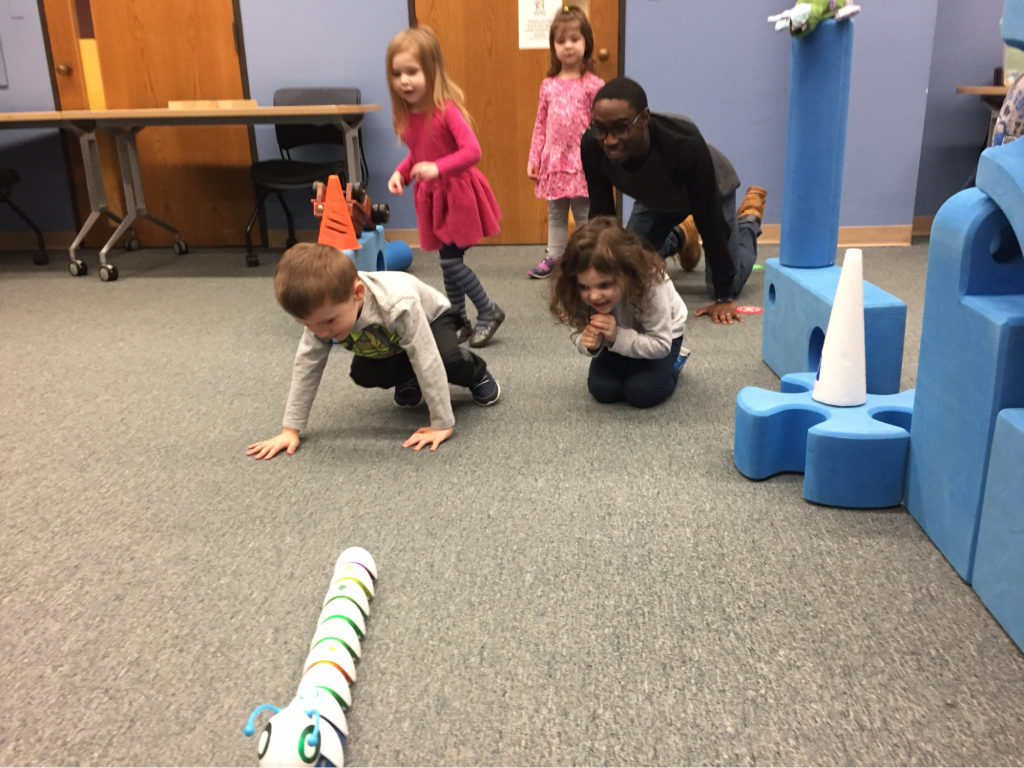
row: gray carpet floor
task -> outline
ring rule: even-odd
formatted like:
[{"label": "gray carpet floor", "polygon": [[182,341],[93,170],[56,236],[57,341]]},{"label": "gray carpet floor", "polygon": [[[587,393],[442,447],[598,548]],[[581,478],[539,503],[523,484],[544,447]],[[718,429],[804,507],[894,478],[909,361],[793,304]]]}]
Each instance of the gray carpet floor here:
[{"label": "gray carpet floor", "polygon": [[[500,405],[478,409],[465,391],[453,391],[457,431],[435,454],[402,450],[400,444],[428,415],[394,408],[389,392],[359,390],[348,377],[346,354],[333,354],[303,443],[296,455],[258,463],[245,457],[246,444],[278,432],[299,327],[272,300],[273,255],[248,270],[239,251],[197,251],[180,259],[164,249],[117,255],[121,281],[103,285],[94,274],[73,280],[58,253],[49,267],[33,268],[27,255],[0,256],[0,420],[7,436],[0,468],[0,764],[256,765],[255,744],[241,729],[255,705],[291,701],[335,559],[345,546],[362,545],[375,555],[381,574],[351,710],[347,761],[355,765],[1020,764],[1024,761],[1024,657],[904,509],[853,512],[805,503],[799,474],[748,482],[731,461],[735,395],[745,385],[777,388],[777,379],[759,358],[761,318],[726,328],[691,319],[685,344],[694,350],[672,399],[651,411],[594,404],[585,390],[587,363],[544,309],[545,284],[524,277],[539,248],[480,247],[467,258],[509,318],[484,356],[504,389]],[[913,387],[928,243],[865,250],[865,276],[910,305],[903,385]],[[685,274],[669,269],[691,312],[704,302],[702,273]],[[441,288],[436,258],[418,253],[411,272]],[[764,272],[755,272],[743,299],[760,305]]]}]

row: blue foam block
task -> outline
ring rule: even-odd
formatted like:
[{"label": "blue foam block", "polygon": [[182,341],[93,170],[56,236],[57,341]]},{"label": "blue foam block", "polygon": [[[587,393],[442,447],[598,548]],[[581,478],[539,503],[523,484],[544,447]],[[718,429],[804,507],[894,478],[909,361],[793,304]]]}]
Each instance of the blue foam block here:
[{"label": "blue foam block", "polygon": [[[762,358],[779,377],[790,373],[816,371],[841,270],[838,266],[815,269],[795,269],[782,266],[777,259],[768,259],[765,266],[765,288],[762,336]],[[864,287],[865,337],[867,391],[872,394],[894,394],[899,391],[906,317],[906,303],[865,281]]]},{"label": "blue foam block", "polygon": [[1024,143],[1015,141],[995,147],[988,148],[982,153],[977,170],[977,187],[991,198],[1006,216],[1016,235],[1018,241],[1024,240],[1024,187]]},{"label": "blue foam block", "polygon": [[1001,411],[996,422],[980,520],[973,578],[973,587],[984,603],[1018,646],[1024,651],[1024,501],[1024,410],[1014,409]]},{"label": "blue foam block", "polygon": [[763,479],[782,472],[804,472],[804,497],[815,503],[848,508],[878,508],[898,505],[902,501],[914,398],[913,389],[894,395],[868,395],[865,405],[854,407],[833,407],[815,401],[810,395],[816,374],[802,373],[783,376],[780,393],[747,386],[737,396],[734,444],[734,463],[744,475],[753,479]]},{"label": "blue foam block", "polygon": [[387,271],[385,252],[386,245],[383,226],[377,225],[374,230],[362,232],[358,238],[361,248],[359,249],[342,251],[355,263],[357,270],[369,272],[376,271]]},{"label": "blue foam block", "polygon": [[996,204],[978,188],[958,192],[943,205],[935,217],[931,233],[917,380],[917,399],[912,428],[906,506],[964,580],[971,581],[989,452],[997,414],[1003,409],[1024,407],[1024,260],[1009,221]]},{"label": "blue foam block", "polygon": [[406,243],[402,241],[391,241],[386,244],[385,253],[385,258],[387,270],[392,271],[404,271],[412,264],[413,258],[412,248]]},{"label": "blue foam block", "polygon": [[1024,0],[1005,0],[1001,26],[1001,36],[1007,45],[1020,49],[1024,49]]},{"label": "blue foam block", "polygon": [[834,265],[837,247],[852,59],[854,27],[852,21],[837,23],[833,18],[819,24],[812,35],[792,40],[791,70],[779,257],[782,264],[791,267],[821,267]]}]

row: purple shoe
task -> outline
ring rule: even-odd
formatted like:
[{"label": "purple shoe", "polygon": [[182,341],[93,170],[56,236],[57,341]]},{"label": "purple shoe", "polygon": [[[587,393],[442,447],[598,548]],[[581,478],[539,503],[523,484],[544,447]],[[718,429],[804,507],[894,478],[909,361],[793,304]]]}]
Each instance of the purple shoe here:
[{"label": "purple shoe", "polygon": [[528,276],[537,279],[543,279],[548,277],[557,262],[557,259],[552,257],[546,257],[537,265],[528,271]]}]

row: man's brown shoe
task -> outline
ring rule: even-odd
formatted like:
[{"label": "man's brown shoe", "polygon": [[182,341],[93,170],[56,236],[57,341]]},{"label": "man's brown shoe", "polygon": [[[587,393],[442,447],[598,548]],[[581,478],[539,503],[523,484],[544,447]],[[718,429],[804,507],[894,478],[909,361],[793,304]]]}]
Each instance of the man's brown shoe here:
[{"label": "man's brown shoe", "polygon": [[745,216],[753,216],[760,222],[763,216],[766,198],[766,189],[758,186],[750,186],[747,190],[744,198],[737,212],[737,220]]},{"label": "man's brown shoe", "polygon": [[698,263],[701,253],[701,248],[699,234],[692,216],[688,216],[677,228],[677,236],[681,236],[680,246],[677,252],[677,257],[682,268],[687,271],[692,271]]}]

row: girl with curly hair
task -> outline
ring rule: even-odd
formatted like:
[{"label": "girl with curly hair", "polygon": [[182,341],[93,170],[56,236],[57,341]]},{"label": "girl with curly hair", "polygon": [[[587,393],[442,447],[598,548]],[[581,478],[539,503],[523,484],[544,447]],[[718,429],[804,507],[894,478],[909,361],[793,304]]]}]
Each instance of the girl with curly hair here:
[{"label": "girl with curly hair", "polygon": [[555,267],[550,309],[559,320],[573,328],[572,337],[581,353],[591,358],[587,389],[599,403],[625,402],[640,408],[652,407],[666,400],[674,391],[682,365],[689,353],[682,345],[687,309],[665,272],[664,261],[644,246],[637,235],[624,229],[612,216],[601,216],[592,220],[570,237],[564,254]]}]

